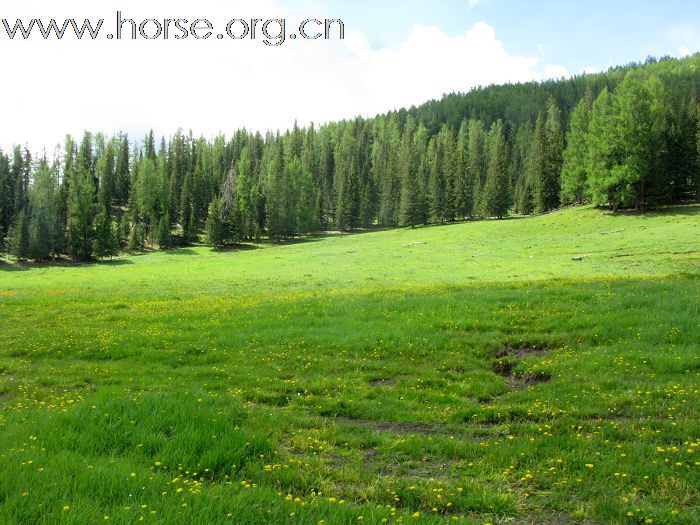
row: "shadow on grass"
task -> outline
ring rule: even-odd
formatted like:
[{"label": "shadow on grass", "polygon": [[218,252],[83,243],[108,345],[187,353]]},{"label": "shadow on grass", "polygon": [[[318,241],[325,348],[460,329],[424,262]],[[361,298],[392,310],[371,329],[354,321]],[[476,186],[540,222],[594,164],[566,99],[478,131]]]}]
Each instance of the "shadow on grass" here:
[{"label": "shadow on grass", "polygon": [[238,243],[222,246],[224,247],[213,248],[213,251],[217,253],[234,253],[246,251],[254,251],[260,249],[259,245],[252,244]]},{"label": "shadow on grass", "polygon": [[[189,256],[194,255],[199,255],[201,254],[192,248],[184,247],[179,248],[172,248],[161,252],[169,255],[185,255]],[[159,253],[155,250],[147,253]]]},{"label": "shadow on grass", "polygon": [[21,272],[33,270],[52,268],[72,268],[96,266],[121,266],[133,264],[130,260],[121,258],[117,259],[95,260],[83,262],[77,262],[62,258],[55,261],[27,261],[9,262],[6,260],[0,260],[0,271],[15,272]]}]

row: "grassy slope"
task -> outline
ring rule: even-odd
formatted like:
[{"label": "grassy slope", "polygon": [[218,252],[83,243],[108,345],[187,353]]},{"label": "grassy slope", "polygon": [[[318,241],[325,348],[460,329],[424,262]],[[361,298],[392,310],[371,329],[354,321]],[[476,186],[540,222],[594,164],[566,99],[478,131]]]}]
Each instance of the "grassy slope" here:
[{"label": "grassy slope", "polygon": [[350,523],[462,521],[480,523],[551,521],[645,523],[700,523],[698,490],[699,326],[700,205],[643,216],[610,216],[586,207],[536,218],[315,238],[307,242],[221,254],[202,247],[121,259],[110,264],[22,269],[0,263],[0,425],[0,523],[72,523],[145,521],[175,523]]}]

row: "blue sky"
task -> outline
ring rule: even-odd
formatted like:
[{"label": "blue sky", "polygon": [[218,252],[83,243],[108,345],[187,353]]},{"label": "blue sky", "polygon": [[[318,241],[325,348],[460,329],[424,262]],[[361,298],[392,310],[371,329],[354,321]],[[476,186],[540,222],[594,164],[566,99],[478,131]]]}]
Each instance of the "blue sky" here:
[{"label": "blue sky", "polygon": [[474,7],[469,7],[469,0],[405,0],[398,2],[329,0],[317,2],[333,16],[341,16],[348,26],[363,32],[375,49],[395,44],[407,38],[414,24],[434,25],[450,36],[459,35],[481,20],[495,28],[496,35],[509,53],[529,56],[538,55],[543,62],[562,65],[575,74],[588,67],[599,69],[644,59],[648,56],[679,55],[683,46],[692,52],[700,51],[700,3],[690,0],[644,1],[638,2],[626,0],[553,1],[480,0]]}]

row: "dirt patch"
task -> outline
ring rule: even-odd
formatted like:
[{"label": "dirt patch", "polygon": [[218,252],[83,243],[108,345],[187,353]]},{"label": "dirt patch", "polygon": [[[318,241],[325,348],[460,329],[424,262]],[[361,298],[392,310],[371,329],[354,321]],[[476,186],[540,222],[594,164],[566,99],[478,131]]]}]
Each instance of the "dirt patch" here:
[{"label": "dirt patch", "polygon": [[500,349],[495,355],[496,358],[502,358],[510,356],[521,358],[527,357],[529,356],[543,354],[548,352],[552,349],[548,345],[544,344],[530,343],[525,343],[517,345],[507,345]]},{"label": "dirt patch", "polygon": [[[550,349],[547,345],[539,344],[526,343],[518,346],[508,345],[499,350],[494,356],[498,359],[492,362],[492,371],[496,374],[506,379],[512,390],[523,390],[531,386],[546,383],[552,380],[552,375],[545,372],[535,372],[529,373],[515,372],[515,370],[522,359],[531,356],[547,353]],[[494,400],[490,398],[484,401],[478,400],[481,402],[489,402]]]},{"label": "dirt patch", "polygon": [[547,373],[533,373],[529,374],[526,374],[514,376],[509,379],[510,386],[515,390],[523,390],[529,387],[549,382],[552,380],[552,375]]},{"label": "dirt patch", "polygon": [[400,434],[423,434],[427,435],[442,434],[449,434],[444,425],[412,422],[401,422],[379,421],[363,419],[355,419],[340,417],[336,417],[331,419],[342,424],[350,426],[371,428],[378,431],[395,433]]},{"label": "dirt patch", "polygon": [[374,387],[379,387],[390,388],[395,386],[395,381],[391,379],[377,379],[370,381],[370,385]]},{"label": "dirt patch", "polygon": [[508,360],[499,360],[492,363],[492,371],[498,375],[502,377],[509,377],[513,374],[513,369],[517,366],[517,362],[512,361]]}]

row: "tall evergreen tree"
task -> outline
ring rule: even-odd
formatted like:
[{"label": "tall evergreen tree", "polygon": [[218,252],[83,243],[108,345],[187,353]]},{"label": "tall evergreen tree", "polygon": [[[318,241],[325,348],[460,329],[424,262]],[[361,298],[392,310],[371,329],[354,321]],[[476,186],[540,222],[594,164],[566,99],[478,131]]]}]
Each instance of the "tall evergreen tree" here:
[{"label": "tall evergreen tree", "polygon": [[11,238],[10,253],[19,261],[27,259],[30,255],[30,241],[29,222],[26,209],[21,209],[16,217],[10,233]]},{"label": "tall evergreen tree", "polygon": [[500,120],[493,124],[489,137],[489,159],[486,182],[483,190],[484,208],[487,215],[501,219],[506,216],[510,207],[510,189],[508,167],[508,151],[502,122]]},{"label": "tall evergreen tree", "polygon": [[474,171],[469,158],[469,124],[467,120],[463,120],[458,133],[455,149],[455,177],[454,190],[452,198],[454,203],[454,210],[456,217],[463,219],[473,216],[473,196],[474,186],[473,175]]},{"label": "tall evergreen tree", "polygon": [[320,226],[319,217],[319,194],[315,182],[313,174],[304,167],[304,163],[300,161],[300,166],[297,173],[298,178],[293,184],[297,186],[297,212],[296,229],[299,234],[306,234],[318,231]]},{"label": "tall evergreen tree", "polygon": [[470,120],[469,125],[469,153],[470,165],[474,181],[473,206],[473,214],[477,216],[484,216],[484,211],[482,191],[486,180],[488,161],[488,155],[486,151],[486,139],[482,121]]},{"label": "tall evergreen tree", "polygon": [[561,200],[566,203],[581,203],[585,201],[588,169],[587,163],[588,157],[588,131],[590,120],[590,110],[589,101],[584,98],[578,103],[571,116],[570,130],[567,136],[567,146],[563,155],[563,163],[561,181]]},{"label": "tall evergreen tree", "polygon": [[237,163],[237,169],[236,192],[238,203],[238,213],[241,223],[241,234],[246,239],[255,239],[258,235],[258,224],[257,220],[258,212],[257,208],[259,191],[253,177],[251,156],[249,148],[246,145],[241,152],[240,158]]},{"label": "tall evergreen tree", "polygon": [[538,123],[535,129],[534,147],[538,148],[532,152],[535,156],[533,160],[534,192],[534,199],[535,211],[539,213],[551,210],[559,206],[559,185],[561,170],[564,141],[561,122],[561,111],[555,100],[551,98],[547,103],[546,116],[542,119],[538,118]]},{"label": "tall evergreen tree", "polygon": [[222,214],[220,197],[216,197],[212,201],[209,207],[208,215],[206,223],[206,230],[208,243],[215,248],[219,248],[223,246],[226,241],[226,222]]},{"label": "tall evergreen tree", "polygon": [[373,148],[372,157],[372,170],[373,176],[379,189],[379,198],[378,221],[382,226],[394,226],[398,224],[398,216],[400,200],[400,186],[401,182],[398,170],[398,155],[401,138],[396,119],[388,118],[384,122]]},{"label": "tall evergreen tree", "polygon": [[95,219],[95,234],[93,252],[95,256],[102,259],[116,255],[116,242],[110,214],[107,208],[104,204],[98,204],[100,210]]},{"label": "tall evergreen tree", "polygon": [[357,200],[358,179],[356,157],[356,146],[353,136],[352,126],[348,124],[344,130],[340,141],[337,146],[335,158],[335,168],[334,183],[336,198],[335,214],[336,218],[336,227],[342,231],[349,230],[357,226],[359,219]]},{"label": "tall evergreen tree", "polygon": [[117,205],[124,206],[127,204],[130,190],[130,156],[128,135],[120,135],[114,140],[115,144],[113,148],[117,151],[114,175],[114,186],[115,198]]},{"label": "tall evergreen tree", "polygon": [[4,249],[5,245],[5,239],[8,234],[12,221],[12,208],[10,182],[11,182],[9,160],[0,148],[0,251]]},{"label": "tall evergreen tree", "polygon": [[76,168],[69,181],[68,196],[68,246],[71,257],[75,260],[86,261],[91,258],[94,238],[94,231],[93,216],[95,189],[92,173],[84,170],[85,163],[80,163]]},{"label": "tall evergreen tree", "polygon": [[399,225],[413,228],[417,225],[421,224],[423,218],[422,189],[422,182],[420,179],[420,172],[415,159],[413,129],[413,122],[405,127],[401,142],[398,163],[399,173],[401,177],[401,193]]},{"label": "tall evergreen tree", "polygon": [[42,159],[39,163],[34,177],[34,181],[29,191],[29,254],[33,260],[43,260],[58,253],[60,245],[61,228],[59,212],[60,200],[57,173],[57,166],[49,167],[46,159]]}]

